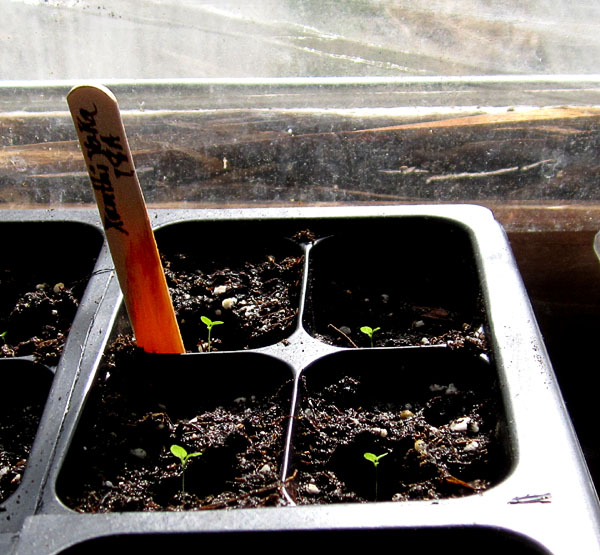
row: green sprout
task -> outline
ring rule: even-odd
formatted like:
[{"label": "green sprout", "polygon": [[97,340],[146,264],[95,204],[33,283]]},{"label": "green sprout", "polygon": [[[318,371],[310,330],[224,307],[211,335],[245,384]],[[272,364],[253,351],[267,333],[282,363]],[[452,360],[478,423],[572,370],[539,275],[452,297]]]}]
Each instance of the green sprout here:
[{"label": "green sprout", "polygon": [[216,325],[223,324],[225,323],[222,321],[213,321],[209,318],[205,316],[201,316],[201,320],[206,326],[208,330],[208,338],[207,345],[208,343],[207,349],[210,353],[211,345],[211,332],[212,328]]},{"label": "green sprout", "polygon": [[185,493],[185,467],[187,462],[190,458],[202,455],[202,452],[188,453],[186,449],[176,444],[172,444],[170,448],[171,453],[179,459],[181,464],[182,474],[182,487],[181,489],[182,493]]},{"label": "green sprout", "polygon": [[377,468],[379,464],[381,458],[382,458],[388,454],[387,452],[382,454],[378,456],[374,454],[369,452],[365,452],[363,456],[366,460],[370,461],[374,465],[375,471],[375,500],[379,499],[378,498],[378,481]]},{"label": "green sprout", "polygon": [[374,346],[373,341],[373,336],[377,331],[381,329],[380,327],[372,328],[368,326],[362,326],[360,329],[361,332],[367,335],[370,339],[371,347],[373,347]]},{"label": "green sprout", "polygon": [[5,345],[6,343],[6,335],[8,330],[3,331],[5,332],[0,333],[0,337]]}]

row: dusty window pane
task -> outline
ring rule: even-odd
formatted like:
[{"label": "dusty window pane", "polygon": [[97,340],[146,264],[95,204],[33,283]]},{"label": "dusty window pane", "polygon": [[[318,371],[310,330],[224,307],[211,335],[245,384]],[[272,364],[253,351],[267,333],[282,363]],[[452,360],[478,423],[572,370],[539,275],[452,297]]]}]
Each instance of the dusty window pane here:
[{"label": "dusty window pane", "polygon": [[422,2],[418,0],[384,2],[377,0],[342,2],[262,0],[258,1],[106,0],[94,3],[76,0],[5,0],[0,24],[1,50],[0,79],[165,78],[450,75],[596,73],[600,47],[598,28],[600,6],[592,2],[503,1],[490,3],[483,0]]}]

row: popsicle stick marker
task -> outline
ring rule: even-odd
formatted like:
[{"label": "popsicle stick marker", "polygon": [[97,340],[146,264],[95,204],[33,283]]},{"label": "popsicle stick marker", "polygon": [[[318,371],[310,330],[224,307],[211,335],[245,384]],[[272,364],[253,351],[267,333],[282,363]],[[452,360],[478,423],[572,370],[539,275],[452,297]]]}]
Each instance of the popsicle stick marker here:
[{"label": "popsicle stick marker", "polygon": [[185,352],[149,218],[123,125],[117,101],[111,91],[101,86],[82,85],[73,88],[67,96],[67,100],[81,146],[110,250],[138,346],[148,353],[181,353]]}]

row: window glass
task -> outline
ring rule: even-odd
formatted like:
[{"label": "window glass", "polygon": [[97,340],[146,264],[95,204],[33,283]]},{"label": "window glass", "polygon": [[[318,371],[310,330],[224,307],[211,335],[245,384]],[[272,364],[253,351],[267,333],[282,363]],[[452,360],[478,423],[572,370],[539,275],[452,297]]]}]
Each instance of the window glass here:
[{"label": "window glass", "polygon": [[[600,6],[597,2],[450,0],[356,0],[352,1],[230,0],[0,0],[0,207],[94,203],[65,98],[72,85],[92,80],[109,86],[118,98],[146,200],[153,205],[229,206],[433,202],[475,202],[508,213],[502,222],[516,229],[534,228],[542,217],[551,228],[600,228],[596,209],[600,115],[600,78],[595,65],[600,56]],[[510,207],[519,205],[518,218]],[[561,211],[548,212],[557,203]]]},{"label": "window glass", "polygon": [[485,0],[450,1],[390,0],[358,0],[342,2],[330,0],[222,0],[2,0],[3,15],[0,19],[1,80],[108,78],[131,79],[231,77],[468,75],[596,73],[600,49],[600,4],[591,1],[547,0],[489,2]]}]

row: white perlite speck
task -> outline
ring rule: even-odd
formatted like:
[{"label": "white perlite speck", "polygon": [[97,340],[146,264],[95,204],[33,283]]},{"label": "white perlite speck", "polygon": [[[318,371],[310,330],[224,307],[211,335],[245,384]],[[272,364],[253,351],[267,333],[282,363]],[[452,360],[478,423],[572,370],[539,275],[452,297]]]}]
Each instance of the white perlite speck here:
[{"label": "white perlite speck", "polygon": [[451,423],[449,427],[451,431],[459,432],[463,432],[467,431],[469,424],[471,421],[471,417],[463,417],[455,420]]},{"label": "white perlite speck", "polygon": [[469,441],[471,442],[467,443],[463,449],[463,451],[468,452],[477,451],[479,448],[479,442],[477,441]]},{"label": "white perlite speck", "polygon": [[222,301],[222,305],[223,309],[228,310],[232,309],[236,304],[238,300],[234,297],[229,297],[231,298],[227,298]]},{"label": "white perlite speck", "polygon": [[320,493],[320,490],[315,484],[311,483],[306,486],[306,491],[308,494],[317,495]]}]

